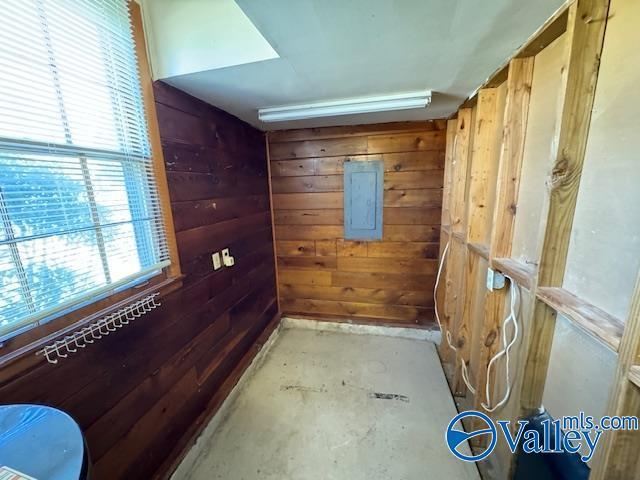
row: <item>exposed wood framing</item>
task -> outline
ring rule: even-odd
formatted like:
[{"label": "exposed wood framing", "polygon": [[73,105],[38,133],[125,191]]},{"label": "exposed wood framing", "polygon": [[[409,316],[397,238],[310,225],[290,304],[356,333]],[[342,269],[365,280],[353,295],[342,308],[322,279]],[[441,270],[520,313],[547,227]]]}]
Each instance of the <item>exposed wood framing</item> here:
[{"label": "exposed wood framing", "polygon": [[538,299],[556,311],[566,316],[575,324],[581,327],[594,336],[600,339],[613,349],[617,351],[619,347],[624,328],[623,322],[600,309],[577,297],[563,288],[555,287],[538,287],[537,294]]},{"label": "exposed wood framing", "polygon": [[[506,87],[506,97],[504,110],[501,147],[495,196],[495,201],[489,249],[489,263],[493,264],[495,258],[510,257],[520,173],[522,166],[526,128],[534,60],[532,57],[511,60]],[[484,317],[482,322],[480,351],[475,369],[475,382],[478,392],[475,399],[475,407],[480,408],[485,399],[486,370],[489,362],[498,349],[501,332],[501,324],[506,301],[507,291],[503,289],[494,291],[486,291],[484,306]]]},{"label": "exposed wood framing", "polygon": [[[466,256],[466,247],[463,240],[466,229],[466,207],[468,170],[473,134],[474,109],[460,109],[455,125],[455,132],[454,139],[451,145],[451,163],[450,184],[447,189],[448,195],[447,203],[450,222],[450,233],[445,285],[446,299],[444,306],[444,327],[452,332],[458,331],[457,326],[461,312],[464,290],[456,287],[464,282],[463,267]],[[444,362],[455,362],[456,357],[455,353],[448,345],[445,339],[440,348],[439,353]],[[453,336],[452,344],[457,345],[458,338]],[[454,386],[454,391],[459,393],[459,389]]]},{"label": "exposed wood framing", "polygon": [[502,147],[497,183],[497,187],[490,252],[490,258],[509,257],[511,252],[519,183],[524,151],[524,145],[533,72],[534,58],[513,59],[510,64],[507,82],[507,95],[505,108]]},{"label": "exposed wood framing", "polygon": [[451,216],[451,223],[450,225],[452,232],[465,232],[466,228],[466,209],[468,171],[469,165],[469,158],[472,146],[474,115],[474,109],[461,109],[459,112],[456,127],[456,134],[454,143],[452,179],[450,204]]},{"label": "exposed wood framing", "polygon": [[[562,287],[576,203],[585,153],[605,29],[609,0],[579,0],[570,6],[567,28],[569,43],[566,89],[564,95],[555,164],[551,172],[548,211],[544,225],[544,237],[538,275],[538,285],[549,287]],[[556,311],[544,302],[537,300],[531,320],[532,332],[525,347],[528,352],[522,385],[521,402],[523,414],[534,412],[541,404],[555,324]]]},{"label": "exposed wood framing", "polygon": [[476,107],[469,109],[461,109],[457,118],[456,144],[454,150],[453,184],[451,194],[451,202],[452,220],[451,227],[453,241],[450,242],[450,259],[451,269],[447,284],[451,288],[456,280],[463,286],[452,298],[453,302],[448,303],[449,307],[448,318],[454,344],[457,350],[454,373],[451,382],[454,394],[464,394],[464,387],[460,375],[459,363],[468,357],[470,331],[463,312],[466,296],[468,291],[465,287],[468,283],[466,238],[467,222],[467,204],[469,184],[469,172],[473,141]]},{"label": "exposed wood framing", "polygon": [[[443,225],[442,243],[450,238],[450,255],[447,263],[445,303],[449,327],[460,357],[467,363],[477,394],[471,400],[468,393],[461,405],[482,409],[487,363],[497,350],[508,289],[486,293],[483,284],[487,265],[506,273],[522,287],[525,318],[519,319],[527,330],[519,350],[523,353],[508,411],[501,412],[515,420],[537,410],[541,405],[557,312],[619,353],[619,363],[608,409],[610,415],[640,415],[640,279],[626,327],[620,320],[562,288],[570,239],[585,153],[610,0],[577,0],[560,9],[514,56],[505,67],[498,70],[454,116],[459,122],[475,109],[476,121],[471,143],[462,147],[472,150],[466,179],[462,177],[460,165],[460,125],[456,125],[455,149],[449,131],[446,169],[450,169],[450,189],[445,181],[443,218],[452,218],[450,231]],[[541,189],[542,213],[539,229],[539,257],[525,263],[511,256],[522,168],[535,56],[565,32],[566,39],[555,135],[549,146],[554,161],[545,190]],[[640,433],[624,431],[609,436],[593,462],[593,479],[640,478]],[[452,391],[459,395],[465,393],[460,381],[459,361],[450,353],[443,355]],[[512,474],[514,464],[512,458],[499,460],[505,476]],[[497,93],[499,88],[506,90],[506,98],[501,106]],[[491,382],[496,390],[499,379]]]},{"label": "exposed wood framing", "polygon": [[495,188],[498,171],[499,159],[502,134],[506,87],[484,89],[478,93],[478,100],[473,148],[473,155],[470,170],[470,181],[468,201],[468,221],[467,242],[488,246],[490,241],[493,210],[495,199]]},{"label": "exposed wood framing", "polygon": [[452,179],[454,149],[457,124],[457,119],[447,120],[446,132],[447,136],[446,140],[445,163],[443,186],[442,215],[441,224],[443,228],[450,228],[451,220],[450,202]]},{"label": "exposed wood framing", "polygon": [[[639,380],[640,362],[640,275],[636,285],[625,329],[620,346],[616,372],[607,408],[607,415],[627,415],[640,416],[640,384]],[[630,480],[640,478],[640,430],[608,431],[599,446],[599,450],[596,454],[590,478],[594,480]]]}]

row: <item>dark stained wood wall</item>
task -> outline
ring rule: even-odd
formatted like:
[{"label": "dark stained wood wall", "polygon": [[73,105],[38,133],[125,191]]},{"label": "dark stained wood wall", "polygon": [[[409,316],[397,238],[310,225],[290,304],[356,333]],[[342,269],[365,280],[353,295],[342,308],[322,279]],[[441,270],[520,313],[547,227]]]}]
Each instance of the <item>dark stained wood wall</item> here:
[{"label": "dark stained wood wall", "polygon": [[[181,264],[185,277],[183,287],[162,299],[162,307],[55,365],[41,362],[25,371],[0,370],[0,399],[2,403],[41,403],[61,408],[71,414],[85,431],[94,465],[93,478],[100,480],[162,478],[170,471],[182,449],[187,447],[200,426],[221,403],[277,322],[275,275],[268,192],[266,154],[263,134],[236,118],[159,82],[154,88]],[[212,272],[210,253],[228,246],[236,260],[235,266]]]},{"label": "dark stained wood wall", "polygon": [[[269,138],[277,259],[282,311],[287,313],[339,319],[351,318],[369,322],[429,325],[433,320],[433,287],[436,273],[441,212],[445,137],[445,122],[424,122],[280,131],[270,133]],[[343,233],[343,161],[350,160],[382,159],[385,165],[383,231],[383,241],[344,241]]]}]

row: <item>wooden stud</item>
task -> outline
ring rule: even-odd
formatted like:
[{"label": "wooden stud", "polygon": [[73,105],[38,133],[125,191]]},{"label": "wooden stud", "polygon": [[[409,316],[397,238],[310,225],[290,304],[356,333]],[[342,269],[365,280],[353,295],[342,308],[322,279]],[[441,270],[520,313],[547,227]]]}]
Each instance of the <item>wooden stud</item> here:
[{"label": "wooden stud", "polygon": [[469,179],[468,221],[467,242],[489,246],[490,239],[497,178],[503,127],[503,119],[506,97],[506,84],[505,86],[481,90],[478,94],[478,100],[476,128],[474,135],[473,148]]},{"label": "wooden stud", "polygon": [[525,139],[534,62],[533,58],[514,59],[510,62],[509,73],[507,81],[507,95],[505,105],[503,136],[501,154],[498,175],[490,252],[491,258],[502,257],[510,257],[516,211],[518,191],[524,153],[524,143]]},{"label": "wooden stud", "polygon": [[451,222],[451,213],[450,209],[451,203],[452,179],[454,147],[457,124],[457,119],[447,120],[447,132],[445,158],[445,166],[443,183],[442,204],[442,218],[441,222],[443,226],[450,226]]},{"label": "wooden stud", "polygon": [[[462,285],[464,278],[463,273],[466,254],[466,249],[462,237],[456,239],[456,234],[464,234],[466,227],[466,210],[467,186],[469,159],[473,137],[474,109],[469,108],[459,110],[456,125],[456,130],[454,139],[452,143],[451,168],[451,180],[449,204],[451,219],[450,227],[452,235],[450,240],[447,263],[445,288],[446,296],[443,325],[445,330],[449,330],[452,336],[452,342],[455,346],[458,340],[457,331],[457,325],[464,292]],[[440,354],[443,361],[455,364],[456,354],[448,345],[445,339],[440,346]],[[455,378],[451,378],[451,384],[455,394],[461,390],[457,389]],[[456,370],[454,366],[454,375]]]},{"label": "wooden stud", "polygon": [[[480,269],[480,256],[471,253],[475,241],[480,245],[486,245],[478,251],[485,251],[488,258],[489,243],[494,202],[501,141],[506,87],[506,86],[479,91],[476,109],[471,156],[468,179],[468,196],[466,218],[467,228],[463,242],[467,245],[464,265],[463,280],[461,284],[464,294],[460,300],[459,317],[456,323],[456,340],[460,361],[468,364],[470,360],[474,331],[479,332],[473,325],[484,320],[483,310],[485,293],[484,280],[485,271]],[[456,368],[454,382],[457,392],[465,391],[460,369]],[[485,369],[485,365],[474,366],[474,370]]]},{"label": "wooden stud", "polygon": [[467,185],[469,160],[473,138],[474,109],[461,109],[459,112],[456,127],[456,133],[453,147],[453,162],[451,184],[451,197],[450,201],[451,221],[450,225],[452,232],[465,232],[466,226],[466,211]]},{"label": "wooden stud", "polygon": [[[562,287],[576,203],[585,153],[603,43],[609,0],[578,0],[570,6],[567,28],[569,37],[566,85],[559,129],[555,163],[549,180],[548,207],[544,228],[544,237],[538,275],[538,285],[546,287]],[[527,353],[522,384],[521,401],[522,415],[527,415],[537,410],[541,405],[555,325],[556,311],[538,299],[535,304],[531,321],[532,331],[524,347]]]},{"label": "wooden stud", "polygon": [[[496,186],[489,255],[490,264],[497,256],[510,257],[520,173],[524,154],[524,141],[527,122],[531,84],[533,76],[533,58],[525,58],[511,60],[508,74],[501,127],[497,127],[502,134],[498,174]],[[486,370],[490,360],[497,351],[506,299],[506,289],[485,293],[484,310],[484,318],[479,340],[481,343],[476,365],[472,366],[475,373],[473,382],[477,389],[475,408],[480,409],[485,399]],[[484,232],[476,229],[476,234],[479,238]]]},{"label": "wooden stud", "polygon": [[[622,416],[627,415],[640,416],[640,386],[638,380],[640,357],[640,274],[636,284],[623,336],[620,345],[617,365],[606,412],[610,417],[615,415]],[[592,472],[590,478],[594,480],[624,480],[640,478],[640,457],[637,453],[640,449],[640,430],[607,431],[603,436],[592,464]]]}]

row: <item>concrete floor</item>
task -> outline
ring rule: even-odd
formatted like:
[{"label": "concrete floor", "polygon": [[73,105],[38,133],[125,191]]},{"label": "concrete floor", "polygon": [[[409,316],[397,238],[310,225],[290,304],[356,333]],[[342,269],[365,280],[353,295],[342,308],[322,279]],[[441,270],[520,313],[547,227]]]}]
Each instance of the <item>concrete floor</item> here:
[{"label": "concrete floor", "polygon": [[423,340],[300,329],[283,329],[262,362],[241,387],[237,396],[207,428],[174,475],[174,479],[208,480],[213,479],[238,480],[269,479],[316,480],[372,480],[479,479],[475,465],[457,460],[446,448],[443,432],[451,418],[457,413],[433,343]]}]

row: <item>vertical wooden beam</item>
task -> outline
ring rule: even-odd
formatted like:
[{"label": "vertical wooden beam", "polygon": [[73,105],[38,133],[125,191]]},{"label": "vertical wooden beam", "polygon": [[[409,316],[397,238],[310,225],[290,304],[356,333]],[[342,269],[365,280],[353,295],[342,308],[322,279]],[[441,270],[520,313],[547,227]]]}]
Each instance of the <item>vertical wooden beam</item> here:
[{"label": "vertical wooden beam", "polygon": [[[456,343],[458,350],[458,363],[464,362],[468,367],[470,358],[471,344],[474,340],[473,335],[473,323],[475,319],[476,307],[478,300],[478,294],[484,291],[481,289],[482,283],[479,277],[480,259],[475,253],[471,252],[466,248],[466,244],[462,244],[462,248],[465,250],[462,260],[463,264],[462,283],[462,287],[465,293],[461,296],[458,308],[459,315],[456,324],[455,334]],[[453,383],[456,392],[466,393],[467,388],[463,380],[461,368],[456,368]]]},{"label": "vertical wooden beam", "polygon": [[[473,142],[469,179],[466,243],[474,243],[488,248],[491,231],[491,226],[502,135],[504,105],[506,88],[490,88],[479,91],[474,127]],[[479,332],[482,327],[476,328],[475,325],[484,321],[484,301],[485,293],[483,277],[485,272],[480,270],[480,256],[468,250],[465,266],[465,293],[462,308],[462,317],[458,330],[458,340],[460,360],[468,364],[473,356],[471,350],[473,344],[477,342],[473,335],[473,331]],[[478,366],[476,353],[476,363],[469,366],[472,373],[480,369],[486,369],[486,364]],[[464,385],[461,381],[460,371],[456,370],[458,376],[455,383],[459,391],[464,389]],[[471,382],[477,386],[476,379],[472,378]]]},{"label": "vertical wooden beam", "polygon": [[451,222],[451,215],[450,208],[451,200],[452,182],[454,155],[454,149],[457,126],[457,119],[452,119],[447,121],[446,136],[445,164],[443,184],[443,191],[442,210],[441,225],[445,227],[449,227]]},{"label": "vertical wooden beam", "polygon": [[[528,114],[534,62],[533,57],[514,59],[510,62],[506,88],[507,87],[503,119],[502,138],[494,207],[489,258],[489,266],[494,257],[510,257],[516,211],[518,189],[524,154],[524,144]],[[506,289],[486,293],[483,326],[480,340],[482,344],[478,362],[474,369],[476,373],[475,384],[479,388],[474,402],[477,410],[485,400],[486,368],[491,357],[495,354],[499,343],[501,322],[503,318],[506,299]]]},{"label": "vertical wooden beam", "polygon": [[456,130],[453,163],[450,207],[451,215],[451,231],[457,233],[465,233],[466,225],[466,207],[467,185],[469,161],[470,154],[472,147],[474,112],[472,108],[459,109]]},{"label": "vertical wooden beam", "polygon": [[[443,326],[450,331],[453,338],[452,344],[456,344],[456,326],[460,302],[464,293],[463,280],[464,257],[466,253],[466,246],[461,243],[465,235],[466,223],[466,204],[468,169],[472,138],[473,111],[472,107],[459,110],[456,125],[456,131],[452,147],[451,172],[451,182],[449,200],[449,207],[451,222],[450,226],[449,248],[447,260],[444,319]],[[439,349],[443,363],[453,364],[455,373],[456,359],[455,352],[449,348],[445,337]]]},{"label": "vertical wooden beam", "polygon": [[534,57],[512,59],[510,63],[507,81],[507,94],[505,108],[502,147],[498,175],[496,196],[490,250],[490,258],[509,257],[511,253],[511,249],[515,220],[518,191],[522,166],[531,88],[533,75]]},{"label": "vertical wooden beam", "polygon": [[[609,0],[578,0],[570,6],[567,26],[568,46],[567,78],[562,109],[555,162],[548,182],[550,187],[541,258],[538,273],[538,286],[562,287],[576,203],[585,153],[603,43]],[[521,415],[528,415],[536,411],[541,405],[555,325],[556,312],[541,301],[537,300],[530,320],[532,331],[524,347],[527,352],[521,391]]]},{"label": "vertical wooden beam", "polygon": [[[627,415],[640,416],[640,388],[629,380],[629,376],[631,367],[640,363],[640,274],[636,283],[624,332],[618,353],[618,361],[615,375],[607,408],[607,415],[614,416],[623,416]],[[605,431],[599,444],[599,448],[594,459],[590,479],[595,480],[627,480],[640,478],[640,430]]]},{"label": "vertical wooden beam", "polygon": [[440,282],[438,286],[437,298],[438,312],[441,319],[443,330],[441,341],[438,349],[443,365],[450,357],[451,353],[447,343],[444,331],[448,328],[446,298],[447,300],[447,284],[446,280],[450,270],[447,261],[443,259],[444,247],[451,242],[451,213],[450,209],[451,201],[452,182],[454,162],[454,147],[456,144],[457,118],[447,120],[446,137],[445,162],[443,189],[440,246],[439,257],[441,262],[445,261],[441,275]]},{"label": "vertical wooden beam", "polygon": [[467,389],[462,376],[461,363],[467,364],[469,360],[472,340],[472,323],[470,306],[474,299],[479,260],[476,255],[469,252],[467,245],[469,233],[469,215],[471,211],[470,205],[471,199],[470,190],[473,178],[473,165],[476,140],[475,135],[481,122],[477,114],[477,104],[471,108],[470,122],[466,132],[462,137],[461,148],[459,153],[461,158],[459,174],[458,211],[454,212],[454,220],[459,228],[453,235],[455,246],[451,254],[455,256],[456,268],[460,270],[459,276],[460,280],[456,302],[454,322],[451,328],[452,332],[453,342],[457,349],[457,355],[452,383],[453,390],[456,394],[465,395]]},{"label": "vertical wooden beam", "polygon": [[479,90],[478,99],[471,166],[468,205],[468,223],[467,242],[488,246],[490,240],[496,189],[496,185],[502,137],[506,88],[495,87]]},{"label": "vertical wooden beam", "polygon": [[275,231],[275,216],[273,204],[272,179],[270,154],[269,135],[268,131],[265,135],[265,148],[267,167],[267,172],[269,196],[269,205],[271,217],[271,228],[273,247],[273,255],[275,272],[276,288],[276,298],[278,315],[282,312],[281,307],[280,285],[278,273],[277,251]]}]

